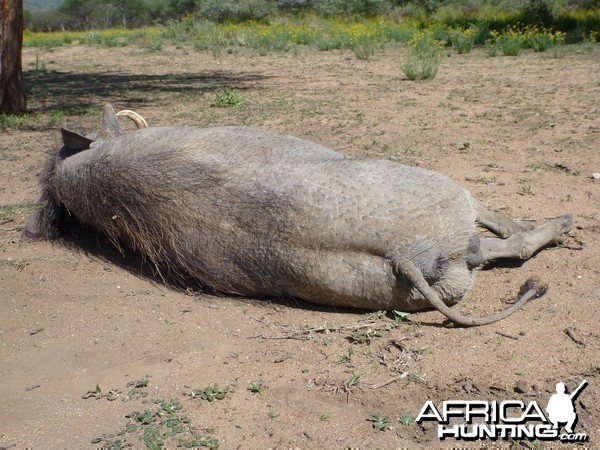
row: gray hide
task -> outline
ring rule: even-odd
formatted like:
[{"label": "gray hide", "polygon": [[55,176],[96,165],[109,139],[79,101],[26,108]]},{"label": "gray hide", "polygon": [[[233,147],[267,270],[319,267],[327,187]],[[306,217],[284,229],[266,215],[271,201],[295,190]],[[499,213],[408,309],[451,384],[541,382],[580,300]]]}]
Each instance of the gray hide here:
[{"label": "gray hide", "polygon": [[[489,259],[475,231],[480,206],[467,191],[441,174],[384,160],[348,158],[314,143],[273,132],[240,127],[208,128],[148,128],[122,133],[110,125],[95,141],[64,131],[65,147],[50,163],[42,181],[46,206],[32,217],[25,233],[28,237],[55,237],[60,228],[61,215],[68,214],[108,235],[116,243],[124,243],[149,258],[154,264],[176,275],[191,276],[220,292],[253,296],[293,296],[317,303],[373,309],[413,311],[434,306],[462,325],[476,325],[500,319],[481,321],[460,316],[431,299],[432,294],[449,306],[460,300],[471,287],[474,269]],[[552,243],[568,230],[570,219],[562,219],[560,230],[553,228]],[[515,232],[529,230],[532,226],[518,226]],[[526,300],[541,293],[533,289]]]}]

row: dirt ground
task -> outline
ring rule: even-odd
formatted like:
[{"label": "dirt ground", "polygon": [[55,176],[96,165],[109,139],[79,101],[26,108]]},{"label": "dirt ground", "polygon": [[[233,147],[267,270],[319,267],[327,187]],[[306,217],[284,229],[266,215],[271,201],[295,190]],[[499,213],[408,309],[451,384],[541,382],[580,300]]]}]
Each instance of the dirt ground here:
[{"label": "dirt ground", "polygon": [[[478,272],[473,289],[456,308],[477,316],[507,306],[527,278],[537,274],[551,285],[547,294],[502,322],[477,328],[451,328],[437,311],[412,314],[407,322],[397,324],[388,316],[319,307],[301,302],[222,297],[173,289],[143,274],[131,254],[126,259],[99,238],[70,232],[66,241],[21,243],[19,235],[30,211],[19,209],[0,226],[0,448],[81,448],[110,445],[120,438],[138,448],[148,424],[124,436],[114,436],[134,421],[125,415],[159,407],[152,400],[179,401],[188,420],[178,437],[195,434],[216,438],[222,448],[368,448],[480,446],[481,442],[438,441],[435,424],[412,421],[427,400],[535,400],[544,408],[559,381],[574,389],[585,377],[590,383],[575,402],[578,416],[576,431],[589,434],[588,447],[600,443],[600,340],[598,304],[600,300],[600,182],[590,176],[600,170],[600,47],[587,53],[570,50],[560,59],[541,54],[488,58],[483,52],[445,57],[435,81],[409,82],[401,72],[402,50],[391,46],[367,61],[357,60],[351,52],[298,51],[260,56],[242,53],[224,54],[218,58],[183,47],[151,52],[137,47],[101,48],[73,45],[53,50],[27,49],[24,54],[30,109],[40,114],[29,119],[30,127],[0,131],[0,205],[19,205],[34,202],[39,194],[37,179],[47,154],[59,147],[59,127],[93,131],[104,102],[138,111],[153,125],[206,126],[240,124],[276,130],[312,140],[348,155],[384,158],[443,172],[493,209],[516,218],[546,219],[568,212],[574,215],[574,226],[566,246],[546,249],[525,263],[500,265]],[[217,88],[233,87],[248,100],[238,108],[211,107]],[[188,395],[194,390],[216,385],[230,387],[224,399],[211,402]],[[486,443],[502,447],[541,448],[540,442],[500,441]],[[376,430],[369,414],[388,418],[388,430]],[[260,393],[248,389],[250,383],[261,384]],[[177,435],[166,442],[170,448],[178,444]],[[81,398],[98,386],[102,393]]]}]

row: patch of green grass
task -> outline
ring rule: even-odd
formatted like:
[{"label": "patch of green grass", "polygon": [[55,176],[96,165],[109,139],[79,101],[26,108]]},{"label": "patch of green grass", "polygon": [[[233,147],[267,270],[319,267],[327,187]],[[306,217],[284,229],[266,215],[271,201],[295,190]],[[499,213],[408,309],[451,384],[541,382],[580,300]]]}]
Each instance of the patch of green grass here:
[{"label": "patch of green grass", "polygon": [[331,415],[328,413],[323,413],[319,415],[319,420],[322,422],[327,422],[331,420]]},{"label": "patch of green grass", "polygon": [[211,105],[217,107],[232,107],[234,108],[239,106],[243,103],[247,101],[247,98],[238,93],[237,89],[227,88],[222,89],[218,90],[213,101]]},{"label": "patch of green grass", "polygon": [[406,426],[410,426],[414,424],[416,418],[413,414],[409,413],[402,413],[400,416],[399,421],[401,425]]},{"label": "patch of green grass", "polygon": [[22,271],[27,264],[26,260],[21,258],[22,259],[12,259],[10,258],[5,261],[5,263],[14,268],[18,271]]},{"label": "patch of green grass", "polygon": [[377,430],[380,431],[385,431],[389,429],[390,429],[390,427],[389,418],[387,417],[380,416],[376,414],[370,413],[367,420],[372,422],[372,427]]},{"label": "patch of green grass", "polygon": [[354,354],[354,348],[351,344],[348,348],[347,352],[341,355],[340,360],[340,362],[347,362],[351,361],[352,357]]},{"label": "patch of green grass", "polygon": [[423,376],[419,374],[410,374],[406,378],[408,383],[413,382],[411,383],[419,384],[423,383],[425,380]]},{"label": "patch of green grass", "polygon": [[396,322],[400,322],[407,319],[410,315],[410,313],[404,312],[397,310],[392,310],[392,314]]},{"label": "patch of green grass", "polygon": [[219,387],[216,385],[211,387],[210,386],[203,389],[192,390],[190,394],[191,399],[198,398],[211,402],[215,400],[220,400],[224,399],[229,390],[228,386]]},{"label": "patch of green grass", "polygon": [[379,330],[368,328],[366,329],[358,329],[353,331],[349,339],[354,343],[360,344],[364,343],[369,344],[374,337],[381,337]]},{"label": "patch of green grass", "polygon": [[260,396],[263,392],[263,388],[264,390],[263,384],[259,382],[251,382],[246,389],[253,393],[260,394]]},{"label": "patch of green grass", "polygon": [[361,377],[365,374],[361,374],[353,373],[351,377],[347,380],[346,385],[347,388],[350,388],[359,384]]},{"label": "patch of green grass", "polygon": [[[196,448],[203,447],[216,450],[219,446],[219,441],[211,435],[215,430],[205,429],[203,434],[196,432],[185,412],[182,404],[178,399],[174,398],[168,401],[157,399],[152,401],[153,408],[134,411],[124,416],[129,420],[119,432],[108,434],[103,434],[92,439],[90,443],[106,448],[116,449],[127,448],[139,448],[141,442],[145,448],[153,449],[182,447],[187,448]],[[101,388],[97,386],[92,390],[88,391],[82,398],[94,398],[98,399],[103,397]],[[148,378],[128,383],[127,387],[137,389],[148,387]]]},{"label": "patch of green grass", "polygon": [[146,27],[137,29],[116,28],[90,31],[44,32],[33,32],[25,29],[23,36],[23,45],[26,47],[38,47],[49,48],[72,44],[76,43],[90,45],[100,45],[111,47],[125,46],[131,43],[136,42],[143,44],[156,39],[160,39],[161,33],[161,29],[157,27]]},{"label": "patch of green grass", "polygon": [[38,114],[34,114],[14,115],[0,114],[0,130],[10,130],[8,129],[22,130],[33,129],[39,123],[40,117]]},{"label": "patch of green grass", "polygon": [[39,208],[39,205],[34,203],[22,203],[18,204],[14,204],[0,205],[0,222],[6,221],[12,217],[16,214],[23,213],[30,213]]}]

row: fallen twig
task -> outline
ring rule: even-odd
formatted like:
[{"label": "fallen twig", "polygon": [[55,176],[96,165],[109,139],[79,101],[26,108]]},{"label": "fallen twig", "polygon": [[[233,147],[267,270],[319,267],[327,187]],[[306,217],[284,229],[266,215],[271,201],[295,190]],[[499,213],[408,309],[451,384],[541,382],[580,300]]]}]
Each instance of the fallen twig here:
[{"label": "fallen twig", "polygon": [[503,337],[509,338],[510,339],[517,340],[520,338],[510,335],[506,334],[502,332],[496,331],[495,333]]},{"label": "fallen twig", "polygon": [[372,390],[378,389],[393,383],[401,380],[407,377],[410,374],[407,372],[402,372],[401,374],[381,383],[370,386]]},{"label": "fallen twig", "polygon": [[571,327],[567,327],[564,331],[576,344],[580,345],[585,346],[585,343],[581,340],[576,337],[574,333],[574,331]]}]

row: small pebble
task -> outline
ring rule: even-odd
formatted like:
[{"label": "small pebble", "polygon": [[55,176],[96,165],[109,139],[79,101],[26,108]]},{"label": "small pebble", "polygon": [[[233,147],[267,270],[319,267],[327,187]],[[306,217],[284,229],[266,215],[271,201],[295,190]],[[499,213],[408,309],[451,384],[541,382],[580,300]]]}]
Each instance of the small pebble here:
[{"label": "small pebble", "polygon": [[514,389],[517,393],[526,393],[530,390],[529,389],[528,383],[522,380],[520,381],[519,381]]},{"label": "small pebble", "polygon": [[591,175],[591,177],[593,180],[597,180],[600,179],[600,173],[596,172]]}]

